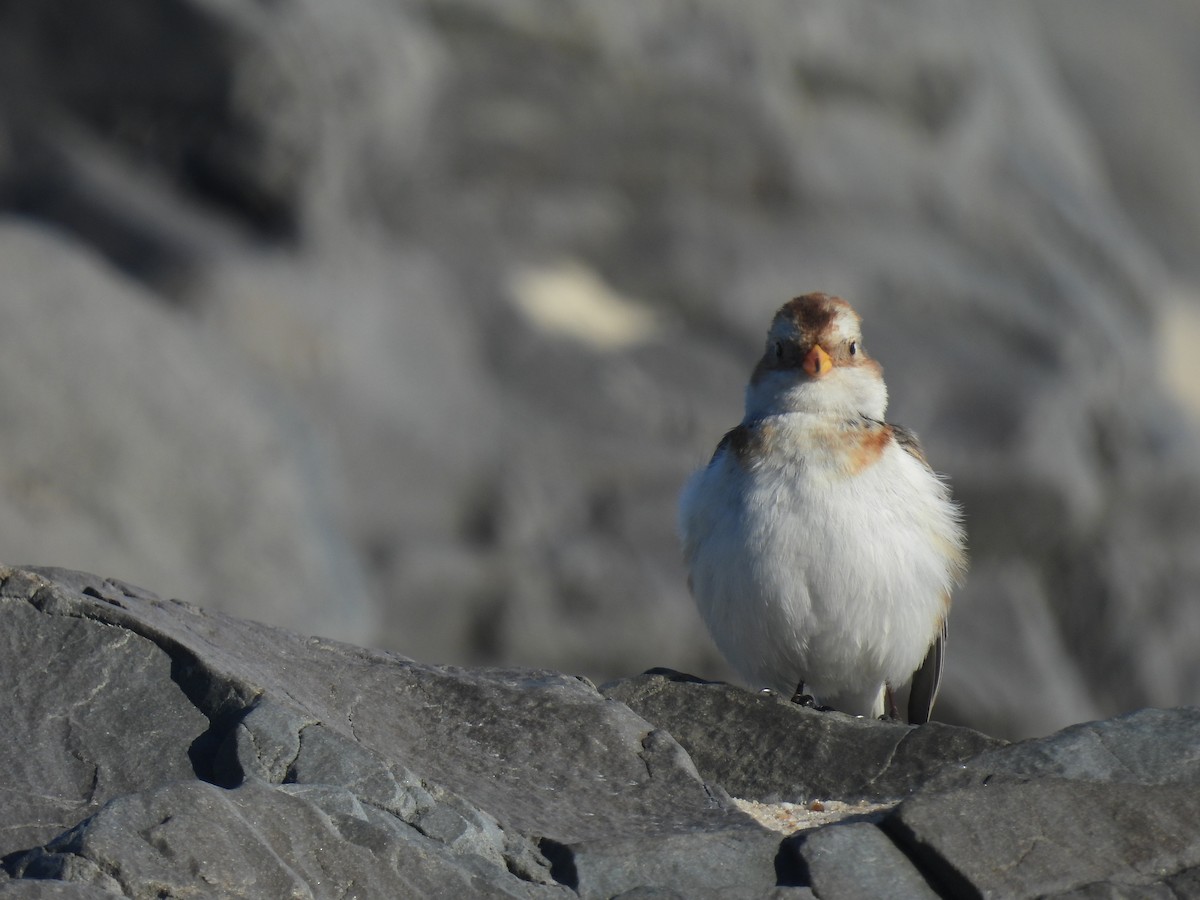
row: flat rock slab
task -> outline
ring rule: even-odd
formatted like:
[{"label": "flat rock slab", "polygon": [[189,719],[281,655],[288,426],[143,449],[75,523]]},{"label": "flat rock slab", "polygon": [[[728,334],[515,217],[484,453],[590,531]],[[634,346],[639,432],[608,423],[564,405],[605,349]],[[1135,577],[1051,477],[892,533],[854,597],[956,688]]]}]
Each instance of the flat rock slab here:
[{"label": "flat rock slab", "polygon": [[1099,882],[1109,882],[1131,888],[1156,884],[1171,874],[1200,865],[1200,843],[1196,840],[1198,792],[1163,786],[1110,785],[1038,779],[1024,783],[998,782],[967,789],[918,796],[902,805],[883,826],[901,846],[908,847],[927,873],[954,896],[1017,897],[1063,892]]},{"label": "flat rock slab", "polygon": [[557,864],[563,881],[582,897],[599,899],[623,895],[647,885],[676,892],[682,897],[763,896],[778,884],[799,885],[804,874],[795,861],[782,854],[780,836],[756,827],[724,829],[721,833],[671,830],[649,842],[643,837],[632,836],[616,840],[585,842],[566,848],[552,848],[547,851]]},{"label": "flat rock slab", "polygon": [[57,881],[35,880],[0,882],[0,896],[8,900],[111,900],[115,897],[125,896],[86,884]]},{"label": "flat rock slab", "polygon": [[1200,707],[1182,707],[1173,709],[1143,709],[1104,721],[1083,723],[1069,727],[1046,737],[1019,742],[981,753],[962,766],[948,768],[929,781],[928,790],[972,784],[979,780],[1003,776],[1014,779],[1051,777],[1065,780],[1142,785],[1183,785],[1200,783]]},{"label": "flat rock slab", "polygon": [[968,895],[1006,897],[1096,892],[1098,884],[1115,885],[1127,893],[1166,890],[1171,880],[1195,879],[1188,871],[1200,865],[1197,810],[1200,803],[1200,709],[1184,708],[1169,710],[1144,709],[1109,721],[1080,724],[1049,736],[994,749],[938,774],[887,817],[882,826],[943,889]]},{"label": "flat rock slab", "polygon": [[6,734],[0,741],[0,793],[3,797],[4,828],[0,830],[0,854],[45,842],[98,810],[104,802],[145,785],[195,777],[188,749],[208,730],[209,722],[171,678],[171,659],[152,642],[133,632],[90,619],[47,616],[25,601],[0,600],[4,607],[0,641],[0,717]]},{"label": "flat rock slab", "polygon": [[671,733],[687,751],[704,778],[721,784],[729,793],[740,798],[772,802],[801,802],[816,799],[881,801],[902,798],[940,769],[1005,743],[968,729],[934,723],[918,728],[900,723],[878,722],[802,707],[776,695],[750,692],[726,684],[705,682],[666,669],[604,685],[604,694],[627,705],[645,719]]},{"label": "flat rock slab", "polygon": [[[775,856],[781,838],[754,825],[718,788],[707,786],[675,739],[580,679],[548,671],[463,669],[423,665],[398,656],[306,637],[161,599],[129,585],[74,572],[1,568],[0,602],[5,652],[0,660],[11,729],[3,746],[3,784],[8,802],[0,850],[7,873],[20,879],[53,878],[135,896],[178,895],[205,889],[228,896],[287,896],[305,884],[322,896],[340,896],[357,884],[369,896],[386,894],[381,884],[408,885],[410,895],[433,895],[433,884],[460,896],[541,896],[602,879],[593,861],[619,844],[673,835],[702,857],[709,839],[719,848],[753,843],[761,852],[743,857],[748,870]],[[669,872],[658,844],[646,842],[652,872]],[[390,876],[374,888],[358,874],[374,866]],[[647,881],[631,873],[624,883],[635,888]],[[637,870],[636,854],[624,851],[629,870]],[[775,884],[770,865],[758,879]]]},{"label": "flat rock slab", "polygon": [[[711,797],[684,753],[662,752],[650,736],[656,729],[621,704],[608,702],[586,681],[559,673],[531,670],[472,670],[419,664],[400,656],[304,636],[159,599],[130,586],[76,573],[0,570],[0,602],[38,610],[53,620],[118,626],[116,634],[140,636],[159,649],[162,689],[186,696],[207,721],[206,739],[191,749],[191,763],[201,777],[235,782],[238,773],[222,770],[221,745],[254,707],[267,701],[291,711],[297,735],[305,723],[318,723],[383,760],[393,761],[459,793],[479,808],[501,810],[503,825],[534,834],[552,834],[563,841],[589,839],[676,824],[741,820],[741,813],[725,810]],[[104,711],[116,729],[140,712],[122,706]],[[108,695],[101,692],[94,701],[107,707]],[[21,665],[16,655],[5,665]]]},{"label": "flat rock slab", "polygon": [[799,841],[789,842],[788,850],[794,853],[815,893],[822,898],[855,897],[904,900],[937,900],[938,895],[904,853],[874,824],[854,823],[827,827],[803,836]]},{"label": "flat rock slab", "polygon": [[561,897],[565,888],[535,885],[511,877],[506,885],[479,856],[461,855],[393,817],[361,804],[348,790],[329,788],[319,794],[251,782],[231,790],[196,781],[174,784],[117,799],[82,825],[21,859],[14,873],[29,878],[55,878],[85,883],[120,895],[139,897],[223,896],[238,897],[361,896]]},{"label": "flat rock slab", "polygon": [[[1195,810],[1200,768],[1200,709],[1147,710],[1009,746],[969,730],[933,724],[917,728],[804,709],[779,699],[660,670],[597,688],[585,680],[545,670],[447,668],[292,633],[161,599],[132,586],[82,573],[0,567],[0,709],[8,726],[0,735],[0,896],[26,898],[359,896],[798,898],[964,896],[1166,896],[1189,893],[1200,867]],[[742,808],[797,813],[809,799],[885,802],[851,820],[751,817]]]}]

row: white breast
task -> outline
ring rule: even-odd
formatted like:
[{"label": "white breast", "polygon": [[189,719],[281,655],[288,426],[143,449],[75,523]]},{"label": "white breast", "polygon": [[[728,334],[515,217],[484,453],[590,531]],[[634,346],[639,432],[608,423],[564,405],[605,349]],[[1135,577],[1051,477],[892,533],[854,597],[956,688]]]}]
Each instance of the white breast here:
[{"label": "white breast", "polygon": [[961,532],[945,487],[925,466],[893,442],[876,462],[852,476],[832,463],[822,448],[812,446],[811,416],[796,414],[777,417],[787,432],[774,446],[787,448],[745,465],[726,451],[690,480],[681,498],[680,527],[695,600],[719,649],[749,684],[789,694],[801,681],[819,698],[871,696],[886,682],[899,686],[910,679],[940,629],[953,576],[953,552],[961,543]]}]

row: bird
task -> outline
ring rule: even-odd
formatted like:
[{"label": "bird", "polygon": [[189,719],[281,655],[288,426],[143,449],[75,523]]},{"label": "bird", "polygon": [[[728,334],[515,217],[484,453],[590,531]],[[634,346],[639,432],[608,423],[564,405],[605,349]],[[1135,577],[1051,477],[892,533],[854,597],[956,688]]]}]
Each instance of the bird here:
[{"label": "bird", "polygon": [[772,319],[763,353],[745,389],[744,419],[721,439],[708,464],[688,478],[680,496],[678,526],[691,592],[717,648],[748,686],[781,694],[801,703],[859,716],[899,718],[897,696],[909,684],[907,721],[918,725],[929,721],[941,681],[952,592],[965,575],[967,558],[961,511],[952,498],[947,480],[933,472],[914,433],[885,420],[888,396],[881,366],[863,348],[860,315],[841,297],[812,292],[786,302]]}]

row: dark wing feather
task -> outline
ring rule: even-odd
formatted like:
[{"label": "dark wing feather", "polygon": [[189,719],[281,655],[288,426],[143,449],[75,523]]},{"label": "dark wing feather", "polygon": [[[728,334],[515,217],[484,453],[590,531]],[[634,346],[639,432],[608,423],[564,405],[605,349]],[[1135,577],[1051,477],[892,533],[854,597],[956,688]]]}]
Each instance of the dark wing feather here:
[{"label": "dark wing feather", "polygon": [[721,455],[723,451],[732,453],[737,460],[743,464],[753,438],[753,428],[743,423],[728,431],[718,444],[708,464],[711,467]]},{"label": "dark wing feather", "polygon": [[898,445],[928,468],[930,468],[917,435],[912,431],[902,426],[888,423],[892,429]]},{"label": "dark wing feather", "polygon": [[[938,692],[941,680],[947,636],[947,625],[944,619],[939,633],[931,645],[924,660],[913,676],[909,694],[908,719],[911,724],[923,724],[929,721]],[[908,429],[892,424],[892,429],[898,445],[932,471],[916,434]]]},{"label": "dark wing feather", "polygon": [[947,633],[947,625],[943,620],[942,628],[932,644],[924,660],[913,676],[910,689],[908,707],[908,721],[912,724],[923,724],[929,721],[939,688],[942,673]]}]

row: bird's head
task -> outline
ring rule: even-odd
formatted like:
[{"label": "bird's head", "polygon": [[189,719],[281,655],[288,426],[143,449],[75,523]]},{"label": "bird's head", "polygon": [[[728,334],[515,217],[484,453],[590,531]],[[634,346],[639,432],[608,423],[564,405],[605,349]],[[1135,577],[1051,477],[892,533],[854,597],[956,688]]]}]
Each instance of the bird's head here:
[{"label": "bird's head", "polygon": [[746,417],[747,421],[774,414],[800,412],[882,419],[888,403],[881,365],[866,354],[862,344],[860,317],[845,300],[814,292],[789,301],[776,313],[768,333],[764,354],[754,371],[746,391]]}]

